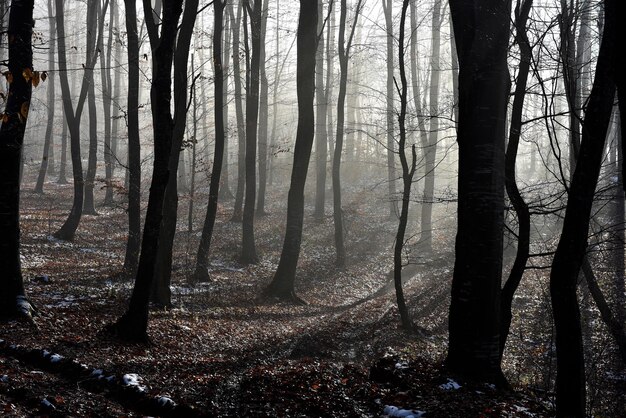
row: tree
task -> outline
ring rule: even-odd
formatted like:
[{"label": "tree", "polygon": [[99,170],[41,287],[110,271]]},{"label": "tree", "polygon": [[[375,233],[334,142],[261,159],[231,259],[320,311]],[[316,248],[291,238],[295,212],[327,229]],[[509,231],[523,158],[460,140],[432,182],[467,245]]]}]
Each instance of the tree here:
[{"label": "tree", "polygon": [[382,4],[385,18],[387,36],[386,53],[387,72],[386,91],[386,135],[388,183],[389,205],[389,216],[392,217],[396,216],[396,207],[394,201],[396,190],[396,178],[394,145],[395,141],[394,136],[394,107],[393,102],[394,80],[393,81],[394,74],[393,39],[394,41],[392,12],[393,0],[382,0]]},{"label": "tree", "polygon": [[345,104],[348,72],[348,64],[352,42],[357,22],[361,7],[362,0],[357,3],[351,31],[346,44],[345,39],[345,33],[347,9],[346,0],[341,0],[340,23],[339,30],[338,43],[340,70],[340,81],[337,106],[337,120],[335,145],[332,169],[333,201],[334,236],[335,240],[336,256],[336,265],[342,268],[345,264],[346,253],[345,249],[343,223],[343,216],[341,200],[341,181],[340,177],[341,167],[341,157],[343,149],[344,125]]},{"label": "tree", "polygon": [[125,0],[125,21],[127,33],[128,87],[127,99],[128,125],[128,210],[128,233],[123,270],[126,275],[135,275],[139,259],[141,232],[140,218],[141,214],[140,202],[141,172],[139,124],[138,112],[139,108],[139,39],[137,25],[136,0]]},{"label": "tree", "polygon": [[586,252],[590,217],[594,195],[604,154],[604,147],[613,105],[616,84],[619,74],[616,56],[621,54],[617,47],[619,41],[617,25],[626,17],[622,6],[617,6],[615,0],[604,0],[604,26],[592,90],[590,94],[582,128],[582,139],[570,187],[562,232],[553,261],[550,277],[550,288],[556,337],[557,371],[556,386],[557,416],[586,416],[584,360],[579,306],[576,293],[579,273]]},{"label": "tree", "polygon": [[[93,71],[98,57],[97,51],[90,53],[86,64],[76,108],[74,110],[68,79],[64,14],[64,0],[55,0],[55,7],[57,16],[58,52],[59,77],[61,87],[64,111],[70,135],[70,141],[72,168],[74,183],[74,195],[72,208],[68,217],[60,229],[55,234],[56,238],[69,241],[73,239],[83,213],[84,183],[80,145],[80,121],[89,86],[89,73]],[[96,8],[91,5],[88,9],[88,21],[92,22],[89,26],[94,27],[97,20]],[[98,43],[95,36],[90,38],[91,43],[87,45],[87,51],[94,50]],[[104,12],[108,5],[108,0],[105,0],[101,19],[104,19]],[[103,24],[99,24],[98,28],[103,29]],[[97,36],[101,37],[102,31],[100,30]]]},{"label": "tree", "polygon": [[294,284],[302,237],[302,232],[304,213],[304,191],[313,143],[315,128],[314,105],[316,60],[318,11],[318,1],[301,0],[297,40],[297,85],[298,107],[298,123],[290,187],[288,196],[287,219],[285,236],[279,264],[272,282],[266,290],[266,294],[271,296],[289,300],[302,301],[295,295]]},{"label": "tree", "polygon": [[[318,7],[318,29],[319,35],[316,59],[316,67],[317,69],[315,82],[316,106],[316,115],[317,113],[315,132],[316,176],[316,183],[315,206],[314,217],[319,220],[323,219],[325,212],[326,175],[328,154],[328,133],[327,129],[328,95],[328,90],[325,86],[324,79],[324,31],[322,17],[323,7]],[[333,10],[333,1],[329,2],[329,17]]]},{"label": "tree", "polygon": [[24,135],[29,112],[32,90],[32,83],[38,82],[40,75],[33,72],[33,56],[32,45],[34,0],[12,0],[8,28],[8,41],[9,55],[8,64],[9,90],[5,109],[0,122],[0,195],[0,250],[3,254],[0,258],[0,266],[2,273],[0,277],[0,315],[16,315],[25,316],[32,319],[33,308],[25,297],[20,258],[20,230],[19,219],[20,173]]},{"label": "tree", "polygon": [[524,0],[521,4],[518,0],[515,9],[515,40],[520,50],[520,61],[511,114],[510,128],[505,160],[505,187],[518,219],[518,236],[516,256],[508,278],[502,290],[501,303],[501,312],[502,316],[500,342],[500,352],[502,356],[509,333],[512,316],[512,306],[514,295],[521,281],[529,257],[530,237],[530,215],[529,208],[519,190],[516,180],[516,164],[522,125],[522,116],[532,55],[532,51],[526,30],[526,25],[533,0]]},{"label": "tree", "polygon": [[214,2],[213,62],[215,71],[214,92],[215,102],[214,109],[215,131],[215,144],[214,159],[210,183],[208,205],[199,246],[197,252],[194,279],[198,281],[208,281],[208,256],[216,217],[220,183],[225,143],[224,112],[224,97],[223,92],[224,82],[222,60],[222,46],[223,18],[225,3],[220,0]]},{"label": "tree", "polygon": [[401,209],[398,227],[394,245],[394,282],[398,307],[401,319],[402,328],[410,332],[413,328],[413,324],[410,318],[404,297],[402,285],[402,272],[403,250],[409,211],[410,197],[413,177],[416,169],[416,153],[415,144],[412,145],[412,157],[410,165],[407,160],[405,148],[406,144],[406,126],[405,124],[407,112],[408,92],[408,84],[406,75],[404,58],[405,52],[404,36],[406,16],[410,0],[403,0],[401,12],[401,18],[399,30],[399,67],[401,83],[398,89],[401,107],[398,119],[400,136],[398,146],[398,152],[402,170],[403,188]]},{"label": "tree", "polygon": [[143,0],[144,13],[152,50],[153,72],[151,91],[151,104],[154,139],[154,160],[152,178],[144,227],[141,252],[133,290],[127,311],[110,329],[123,340],[144,342],[148,340],[147,331],[150,291],[155,269],[158,248],[165,191],[170,174],[168,166],[171,153],[174,124],[170,108],[172,93],[172,66],[178,23],[182,10],[182,0],[164,0],[160,35],[158,31],[150,0]]},{"label": "tree", "polygon": [[256,196],[256,155],[259,101],[259,82],[261,27],[262,14],[261,0],[254,0],[253,5],[249,5],[251,0],[246,0],[244,4],[250,17],[252,53],[249,74],[249,81],[246,93],[246,136],[245,159],[245,194],[242,223],[242,245],[240,261],[245,264],[258,262],[254,234],[254,223]]},{"label": "tree", "polygon": [[421,136],[424,155],[424,184],[423,201],[421,207],[421,234],[419,244],[420,251],[428,252],[432,252],[432,212],[434,196],[435,174],[435,168],[439,128],[439,88],[441,72],[440,65],[440,56],[441,46],[440,37],[442,22],[442,4],[441,0],[436,0],[434,4],[431,29],[432,37],[430,66],[429,103],[430,122],[429,127],[429,134]]},{"label": "tree", "polygon": [[459,114],[457,142],[459,149],[458,196],[458,224],[449,318],[449,339],[446,363],[451,371],[473,378],[504,383],[500,362],[500,290],[502,263],[504,196],[504,154],[506,110],[509,92],[509,77],[507,63],[511,1],[450,0],[450,5],[459,61]]},{"label": "tree", "polygon": [[[151,300],[155,305],[167,308],[171,307],[171,293],[170,288],[174,240],[176,231],[178,208],[178,180],[176,175],[179,171],[179,163],[183,161],[181,153],[186,127],[188,105],[187,101],[189,52],[198,6],[198,0],[187,0],[185,4],[182,20],[175,46],[174,57],[174,90],[174,122],[172,144],[169,160],[169,177],[164,199],[163,214],[159,239],[159,246],[151,295]],[[181,174],[182,179],[186,179],[186,175]]]},{"label": "tree", "polygon": [[237,182],[233,214],[231,221],[240,222],[242,218],[243,199],[245,186],[245,155],[246,133],[246,125],[244,120],[244,116],[242,98],[240,52],[240,32],[242,17],[242,3],[241,0],[238,4],[236,19],[233,11],[232,4],[228,5],[229,18],[232,23],[233,59],[234,89],[234,95],[238,141]]},{"label": "tree", "polygon": [[261,216],[265,215],[265,202],[267,179],[268,145],[268,128],[269,116],[268,112],[269,104],[269,86],[266,68],[266,50],[265,45],[267,21],[269,11],[268,0],[263,0],[263,4],[261,21],[260,60],[260,93],[259,116],[258,133],[259,187],[256,210],[256,215]]},{"label": "tree", "polygon": [[[39,172],[35,188],[35,193],[43,193],[43,188],[46,176],[48,171],[50,151],[52,146],[55,110],[55,82],[52,74],[48,75],[47,98],[47,102],[48,112],[44,144],[43,154]],[[54,71],[55,61],[54,52],[56,41],[56,31],[53,0],[48,0],[48,6],[50,34],[50,45],[48,55],[49,69]]]}]

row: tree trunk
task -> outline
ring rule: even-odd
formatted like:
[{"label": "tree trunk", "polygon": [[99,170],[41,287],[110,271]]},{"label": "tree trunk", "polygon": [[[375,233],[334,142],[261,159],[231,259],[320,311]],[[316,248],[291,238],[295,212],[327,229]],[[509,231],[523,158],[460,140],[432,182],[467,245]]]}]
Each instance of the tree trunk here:
[{"label": "tree trunk", "polygon": [[[228,74],[230,70],[231,46],[231,33],[230,28],[232,23],[226,14],[222,10],[223,18],[226,21],[222,23],[222,34],[220,34],[222,41],[222,60],[221,68],[223,76],[222,86],[223,96],[222,100],[223,106],[224,144],[222,168],[221,173],[221,184],[218,191],[219,198],[223,200],[228,200],[234,197],[232,193],[230,185],[229,160],[229,143],[230,139],[228,93],[229,95],[228,84]],[[206,105],[206,100],[203,100],[203,105]],[[206,111],[204,114],[208,114]]]},{"label": "tree trunk", "polygon": [[562,234],[553,260],[550,278],[550,286],[556,337],[557,370],[556,387],[557,416],[585,416],[586,412],[584,359],[579,309],[576,292],[579,272],[587,248],[588,230],[593,199],[602,161],[604,148],[615,91],[614,67],[612,61],[617,52],[616,24],[622,21],[616,15],[615,0],[605,0],[605,25],[599,52],[593,88],[589,97],[587,111],[584,119],[581,144],[578,158],[570,187]]},{"label": "tree trunk", "polygon": [[475,1],[451,0],[450,4],[459,60],[459,119],[457,140],[459,149],[458,199],[458,227],[456,241],[456,254],[449,315],[449,345],[446,363],[451,371],[476,379],[504,383],[500,362],[500,291],[502,268],[502,250],[504,219],[504,152],[506,113],[510,84],[507,63],[511,1],[502,1],[485,3]]},{"label": "tree trunk", "polygon": [[139,120],[138,116],[139,102],[139,36],[137,28],[136,0],[125,0],[125,21],[127,32],[128,51],[127,55],[128,65],[128,93],[127,97],[128,127],[128,166],[127,170],[129,179],[128,184],[128,232],[123,271],[128,275],[135,275],[138,266],[141,237],[141,218],[140,198],[141,174]]},{"label": "tree trunk", "polygon": [[518,218],[518,239],[516,256],[508,278],[502,290],[501,301],[501,310],[500,353],[502,357],[509,333],[512,316],[512,306],[514,295],[521,281],[529,255],[530,235],[530,215],[528,206],[521,195],[516,182],[516,165],[519,142],[521,133],[524,102],[526,94],[526,89],[532,56],[532,52],[526,29],[526,25],[533,0],[524,0],[522,5],[518,0],[515,11],[515,22],[516,34],[515,39],[520,49],[520,61],[512,108],[509,136],[505,160],[505,184],[507,193]]},{"label": "tree trunk", "polygon": [[[34,192],[43,194],[44,190],[44,184],[47,173],[50,160],[49,159],[52,142],[54,124],[55,108],[55,79],[54,75],[55,61],[54,52],[56,40],[56,29],[54,7],[52,0],[48,0],[48,6],[50,34],[50,43],[48,55],[48,63],[50,72],[48,76],[47,97],[47,105],[48,111],[44,146],[42,160]],[[1,12],[0,16],[4,16]]]},{"label": "tree trunk", "polygon": [[197,255],[194,276],[195,281],[205,282],[209,280],[208,267],[208,256],[216,217],[225,142],[224,115],[225,102],[223,93],[224,79],[221,47],[222,43],[223,21],[225,3],[219,0],[214,2],[213,60],[215,71],[214,93],[215,99],[214,111],[215,129],[215,146],[213,167],[211,175],[208,205]]},{"label": "tree trunk", "polygon": [[[87,172],[85,178],[85,183],[83,213],[87,215],[98,215],[95,209],[94,192],[95,180],[97,164],[98,136],[98,128],[96,102],[94,81],[94,67],[89,68],[85,68],[85,73],[88,79],[88,99],[89,133],[88,161]],[[98,41],[96,44],[96,35],[97,27],[99,2],[88,2],[87,21],[87,62],[92,60],[91,54],[96,55],[95,47],[101,45],[101,37],[98,37]],[[90,8],[96,9],[91,13]],[[104,21],[104,15],[101,20]]]},{"label": "tree trunk", "polygon": [[234,85],[234,93],[238,142],[237,184],[236,188],[233,214],[231,221],[238,222],[242,221],[243,200],[245,185],[245,152],[246,136],[242,97],[240,55],[240,34],[242,15],[243,2],[238,2],[237,15],[235,20],[232,4],[227,4],[230,19],[233,23],[232,27],[233,35],[233,63]]},{"label": "tree trunk", "polygon": [[395,201],[396,187],[395,150],[394,127],[394,106],[393,102],[394,88],[394,68],[393,45],[394,41],[393,28],[393,19],[392,12],[393,0],[382,0],[382,3],[385,17],[387,37],[386,55],[387,69],[386,96],[386,140],[387,154],[388,192],[389,204],[388,208],[390,217],[395,217],[397,213]]},{"label": "tree trunk", "polygon": [[21,315],[32,319],[32,307],[25,297],[20,258],[20,231],[19,218],[20,172],[24,134],[28,116],[32,90],[31,81],[21,76],[28,71],[32,73],[33,65],[32,39],[34,1],[12,0],[11,5],[8,30],[9,50],[8,71],[15,76],[10,84],[3,119],[0,125],[0,184],[0,250],[2,254],[0,258],[0,268],[2,272],[0,276],[0,315],[7,316]]},{"label": "tree trunk", "polygon": [[62,116],[61,121],[62,125],[61,144],[61,153],[59,169],[59,173],[58,177],[57,184],[67,184],[68,182],[66,177],[67,165],[67,142],[68,128],[67,119],[65,115],[64,109],[62,106]]},{"label": "tree trunk", "polygon": [[[324,86],[324,33],[323,8],[321,4],[318,8],[318,26],[317,30],[319,34],[316,56],[315,96],[316,100],[316,114],[317,116],[315,130],[316,179],[316,183],[315,206],[314,217],[319,220],[324,219],[325,208],[326,174],[328,154],[327,134],[326,125],[328,103]],[[332,12],[333,3],[329,3],[329,13]]]},{"label": "tree trunk", "polygon": [[404,243],[409,211],[410,198],[412,182],[416,167],[416,152],[415,145],[412,146],[412,158],[410,166],[407,160],[405,148],[406,144],[406,128],[405,123],[407,112],[408,85],[405,70],[404,54],[405,56],[404,34],[406,15],[410,0],[403,0],[399,32],[399,43],[398,50],[400,78],[401,78],[400,91],[400,112],[398,118],[400,135],[398,146],[398,151],[402,169],[403,186],[402,203],[397,232],[394,245],[394,282],[396,293],[396,298],[402,326],[405,330],[410,331],[414,328],[405,300],[402,285],[402,267]]},{"label": "tree trunk", "polygon": [[181,152],[186,126],[189,50],[198,7],[198,0],[186,0],[181,29],[175,46],[174,59],[174,123],[169,165],[170,175],[165,193],[158,252],[151,292],[151,300],[157,307],[166,308],[171,308],[171,293],[170,289],[174,242],[177,226],[178,200],[178,184],[176,174],[179,168],[178,164],[181,159]]},{"label": "tree trunk", "polygon": [[261,216],[265,215],[265,202],[267,179],[268,141],[268,126],[269,116],[268,111],[269,103],[269,85],[266,70],[266,58],[265,45],[267,21],[269,11],[268,6],[268,0],[263,0],[263,7],[261,20],[260,63],[260,95],[259,118],[258,132],[259,172],[259,190],[257,200],[256,215]]},{"label": "tree trunk", "polygon": [[113,205],[113,189],[112,185],[113,167],[113,160],[115,156],[112,151],[112,141],[111,137],[112,123],[111,115],[112,101],[112,87],[111,72],[113,33],[113,28],[118,26],[117,19],[117,8],[116,1],[113,0],[111,4],[110,19],[106,50],[102,41],[99,47],[104,54],[101,60],[101,75],[104,124],[104,149],[105,175],[105,194],[104,205]]},{"label": "tree trunk", "polygon": [[432,37],[430,68],[431,66],[429,91],[429,115],[430,119],[428,139],[428,143],[422,143],[424,154],[424,187],[423,200],[421,208],[421,234],[419,242],[419,249],[427,253],[432,252],[432,213],[434,197],[435,174],[435,170],[439,125],[439,85],[441,72],[440,65],[440,52],[441,46],[440,37],[441,25],[442,21],[441,12],[442,4],[441,0],[436,0],[433,8],[432,25],[431,29]]},{"label": "tree trunk", "polygon": [[144,0],[143,4],[145,17],[152,48],[153,62],[153,80],[151,90],[151,102],[154,137],[154,164],[140,256],[134,287],[127,311],[111,328],[123,340],[144,342],[148,340],[147,331],[150,290],[154,275],[157,257],[165,191],[170,176],[169,167],[174,124],[170,107],[172,92],[171,88],[173,55],[179,17],[182,11],[182,0],[164,1],[161,35],[157,33],[157,28],[150,0]]},{"label": "tree trunk", "polygon": [[259,72],[260,64],[261,0],[254,0],[254,5],[250,7],[250,0],[245,0],[245,6],[249,12],[250,20],[252,52],[249,76],[249,84],[246,93],[246,122],[245,173],[245,196],[242,223],[242,247],[240,261],[244,264],[256,263],[258,259],[256,251],[254,233],[254,216],[256,196],[256,155],[259,101]]},{"label": "tree trunk", "polygon": [[287,220],[285,236],[279,264],[272,282],[266,290],[266,294],[282,299],[300,301],[294,290],[295,277],[301,244],[304,213],[304,191],[313,143],[315,129],[314,106],[316,59],[318,19],[318,1],[301,0],[297,42],[297,85],[298,107],[298,123],[290,188],[288,197]]}]

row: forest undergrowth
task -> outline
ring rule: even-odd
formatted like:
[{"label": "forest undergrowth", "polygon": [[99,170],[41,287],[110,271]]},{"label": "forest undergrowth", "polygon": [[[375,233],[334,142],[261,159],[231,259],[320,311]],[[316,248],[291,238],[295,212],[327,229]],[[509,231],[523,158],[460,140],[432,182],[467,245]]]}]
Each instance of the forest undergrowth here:
[{"label": "forest undergrowth", "polygon": [[[282,195],[268,199],[267,215],[256,219],[257,246],[260,250],[260,263],[244,267],[236,262],[241,224],[229,222],[230,204],[220,205],[210,260],[210,283],[189,283],[200,230],[187,231],[187,223],[179,219],[173,267],[172,309],[152,311],[149,329],[152,345],[124,345],[102,330],[124,312],[133,282],[118,275],[124,257],[126,215],[122,207],[100,207],[98,216],[85,216],[73,243],[59,241],[51,237],[66,216],[72,187],[50,184],[44,197],[28,191],[22,194],[22,260],[28,296],[39,310],[37,329],[21,321],[4,322],[0,331],[0,414],[4,416],[110,416],[175,415],[172,405],[186,405],[185,414],[204,416],[303,416],[354,417],[401,416],[400,409],[411,410],[414,416],[434,417],[509,416],[551,416],[554,412],[552,386],[555,368],[546,271],[530,270],[515,301],[515,316],[503,366],[515,391],[501,392],[492,387],[464,382],[446,374],[442,365],[446,348],[449,290],[454,260],[454,221],[441,210],[432,254],[424,255],[409,240],[410,263],[405,269],[405,294],[417,331],[412,335],[400,330],[391,271],[393,233],[397,223],[378,210],[383,204],[355,190],[348,191],[345,207],[348,261],[345,269],[335,268],[331,215],[320,221],[313,219],[311,205],[307,209],[296,290],[307,305],[279,303],[259,297],[275,271],[282,243],[285,205]],[[592,330],[588,342],[591,355],[590,404],[601,417],[623,409],[625,378],[614,371],[612,343],[591,306],[587,321]],[[120,385],[141,387],[142,398],[163,401],[163,408],[156,410],[118,390]],[[66,373],[51,359],[55,354],[87,366],[84,373]],[[186,213],[188,201],[182,196],[179,213]],[[197,193],[197,203],[207,196]],[[92,384],[106,379],[109,385]]]}]

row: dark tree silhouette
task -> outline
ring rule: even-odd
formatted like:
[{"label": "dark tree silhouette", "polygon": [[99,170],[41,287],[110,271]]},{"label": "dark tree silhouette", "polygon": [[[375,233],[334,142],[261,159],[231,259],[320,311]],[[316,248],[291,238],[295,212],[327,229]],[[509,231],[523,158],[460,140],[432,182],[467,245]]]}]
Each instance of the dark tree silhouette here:
[{"label": "dark tree silhouette", "polygon": [[304,191],[313,143],[315,127],[314,106],[315,79],[317,38],[318,0],[301,0],[297,42],[297,85],[298,107],[298,123],[290,188],[288,197],[287,220],[285,236],[280,261],[272,282],[266,290],[267,295],[283,299],[301,301],[295,294],[294,286],[297,264],[300,252],[304,212]]},{"label": "dark tree silhouette", "polygon": [[126,275],[135,275],[138,264],[141,238],[141,214],[140,201],[141,171],[139,125],[138,111],[139,107],[139,43],[137,25],[136,0],[125,0],[125,17],[127,36],[128,83],[127,105],[128,143],[128,221],[128,233],[123,270]]},{"label": "dark tree silhouette", "polygon": [[133,290],[128,309],[110,328],[119,337],[124,340],[144,342],[148,340],[147,331],[150,290],[154,275],[159,241],[165,191],[170,174],[168,167],[171,151],[174,123],[171,111],[172,90],[171,89],[173,56],[179,18],[182,12],[182,0],[164,0],[160,35],[159,36],[150,0],[144,0],[143,5],[153,57],[153,78],[151,90],[151,103],[154,138],[154,165],[143,235],[141,252]]},{"label": "dark tree silhouette", "polygon": [[500,362],[500,287],[502,271],[502,251],[504,219],[504,154],[506,111],[510,84],[507,63],[511,1],[450,0],[450,5],[459,61],[459,116],[457,141],[459,149],[458,195],[458,224],[449,318],[449,345],[446,363],[451,371],[473,378],[504,383]]},{"label": "dark tree silhouette", "polygon": [[33,308],[25,297],[20,258],[20,229],[19,220],[20,174],[23,142],[32,93],[33,60],[32,41],[34,0],[12,0],[10,9],[8,31],[8,46],[9,50],[8,73],[11,78],[5,110],[0,120],[0,192],[0,272],[0,315],[22,315],[32,319]]},{"label": "dark tree silhouette", "polygon": [[217,207],[225,143],[224,114],[224,98],[223,91],[224,83],[221,48],[222,44],[223,18],[225,2],[218,0],[214,2],[213,62],[215,70],[214,92],[215,102],[214,108],[215,130],[215,146],[213,167],[211,175],[208,205],[197,255],[194,276],[195,281],[205,281],[209,280],[208,269],[208,257],[217,211]]},{"label": "dark tree silhouette", "polygon": [[568,200],[561,237],[553,260],[550,278],[550,288],[556,337],[557,371],[556,386],[557,416],[586,416],[585,380],[584,359],[579,307],[576,293],[580,268],[586,253],[590,217],[594,195],[604,154],[604,146],[614,101],[617,71],[615,55],[622,53],[617,48],[618,41],[616,25],[621,24],[626,15],[617,16],[620,9],[616,5],[620,1],[604,0],[604,26],[593,85],[588,101],[587,109],[582,126],[582,139],[568,195]]}]

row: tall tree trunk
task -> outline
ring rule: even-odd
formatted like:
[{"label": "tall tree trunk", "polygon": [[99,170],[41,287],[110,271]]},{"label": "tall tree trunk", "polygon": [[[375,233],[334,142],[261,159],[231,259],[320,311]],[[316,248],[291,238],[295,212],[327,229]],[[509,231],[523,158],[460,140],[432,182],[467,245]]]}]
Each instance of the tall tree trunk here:
[{"label": "tall tree trunk", "polygon": [[557,416],[585,416],[586,412],[584,359],[579,307],[576,293],[580,268],[586,251],[591,210],[596,186],[601,166],[615,90],[614,54],[618,54],[617,45],[616,26],[625,16],[617,17],[615,0],[605,0],[605,25],[599,52],[594,83],[589,99],[583,125],[581,146],[570,186],[562,233],[553,261],[550,279],[550,288],[556,337],[557,371],[556,386]]},{"label": "tall tree trunk", "polygon": [[304,213],[304,191],[313,143],[315,129],[314,106],[315,79],[318,18],[319,1],[301,0],[297,40],[297,76],[298,122],[290,188],[288,196],[287,221],[283,246],[278,267],[272,282],[266,290],[266,294],[283,299],[299,301],[294,289],[295,277],[301,244]]},{"label": "tall tree trunk", "polygon": [[[222,51],[221,66],[223,77],[223,99],[222,97],[223,109],[224,141],[223,160],[221,174],[221,184],[218,191],[220,200],[231,199],[234,197],[232,193],[230,184],[229,161],[229,142],[230,134],[229,123],[228,74],[230,70],[231,46],[231,33],[230,28],[232,24],[227,14],[222,12],[224,21],[222,24]],[[203,100],[203,105],[206,106],[206,100]],[[208,113],[204,112],[205,116]]]},{"label": "tall tree trunk", "polygon": [[261,26],[260,57],[260,94],[259,117],[258,131],[259,173],[259,190],[257,200],[256,214],[262,217],[265,213],[265,201],[267,181],[268,140],[268,128],[269,116],[268,111],[269,103],[269,85],[266,70],[266,58],[265,45],[267,21],[269,11],[268,0],[263,0],[263,5]]},{"label": "tall tree trunk", "polygon": [[3,118],[0,124],[0,193],[0,250],[2,254],[0,258],[0,268],[2,272],[0,276],[0,315],[20,315],[31,318],[32,308],[25,297],[20,258],[20,231],[19,218],[20,172],[24,134],[29,111],[32,89],[31,82],[21,75],[33,71],[32,33],[34,0],[12,0],[11,5],[8,30],[8,44],[9,50],[8,71],[15,75],[10,85]]},{"label": "tall tree trunk", "polygon": [[518,0],[515,11],[515,25],[516,31],[515,40],[520,49],[520,61],[511,114],[510,128],[505,160],[505,187],[518,219],[518,236],[516,257],[508,278],[502,290],[501,301],[501,312],[500,353],[502,357],[509,333],[512,316],[512,306],[514,295],[521,281],[529,255],[530,237],[530,215],[528,206],[521,195],[516,182],[516,162],[522,126],[522,118],[528,78],[532,56],[532,52],[526,29],[528,16],[532,6],[533,0],[525,0],[520,5],[520,0]]},{"label": "tall tree trunk", "polygon": [[406,128],[405,124],[407,112],[408,90],[408,84],[406,75],[404,58],[405,54],[404,35],[407,10],[409,5],[409,0],[403,0],[399,32],[399,43],[398,50],[400,78],[401,79],[400,90],[400,103],[401,107],[398,119],[400,135],[398,146],[398,151],[402,169],[403,188],[402,203],[397,232],[394,245],[394,282],[396,293],[396,298],[402,326],[405,330],[410,331],[414,328],[405,300],[402,284],[402,267],[404,243],[409,211],[410,197],[413,177],[416,169],[416,153],[415,144],[412,145],[412,158],[410,166],[407,160],[405,147],[406,145]]},{"label": "tall tree trunk", "polygon": [[171,293],[170,289],[174,242],[177,225],[178,201],[178,184],[177,179],[178,165],[182,158],[181,152],[186,126],[187,112],[188,66],[190,46],[199,0],[186,0],[181,27],[175,47],[174,58],[174,123],[169,164],[170,175],[165,193],[158,252],[151,292],[151,300],[157,307],[171,308]]},{"label": "tall tree trunk", "polygon": [[500,290],[502,270],[502,252],[504,217],[504,153],[506,113],[510,85],[507,63],[511,1],[485,2],[457,0],[451,0],[450,4],[459,60],[459,106],[458,141],[459,153],[458,195],[458,224],[449,318],[449,343],[446,364],[452,372],[466,375],[472,378],[505,384],[500,365]]},{"label": "tall tree trunk", "polygon": [[139,107],[139,36],[137,28],[136,0],[125,0],[125,21],[127,33],[128,87],[127,101],[128,123],[128,205],[128,233],[123,270],[127,276],[134,275],[138,267],[141,237],[141,214],[140,201],[141,171],[139,125],[138,111]]},{"label": "tall tree trunk", "polygon": [[56,44],[56,29],[54,7],[52,0],[48,0],[48,5],[50,36],[50,43],[48,55],[48,64],[50,72],[48,80],[47,93],[47,105],[48,111],[44,146],[42,160],[35,188],[35,193],[44,193],[43,187],[48,170],[50,151],[52,143],[55,111],[55,77],[53,76],[55,65],[55,60],[54,51]]},{"label": "tall tree trunk", "polygon": [[[324,219],[325,209],[326,175],[328,154],[327,133],[327,129],[326,125],[328,101],[324,81],[324,33],[323,8],[321,4],[318,10],[318,26],[317,30],[319,34],[316,56],[316,73],[315,80],[316,114],[317,116],[315,130],[316,177],[316,183],[315,206],[314,217],[319,220]],[[329,13],[332,12],[333,3],[329,1]],[[330,21],[325,24],[330,25]]]},{"label": "tall tree trunk", "polygon": [[104,149],[105,175],[105,194],[104,205],[113,205],[113,189],[112,185],[113,167],[113,161],[115,157],[112,151],[112,141],[111,137],[112,123],[111,115],[112,99],[112,86],[111,73],[113,33],[113,28],[117,26],[117,7],[116,0],[112,0],[111,7],[109,29],[106,47],[106,50],[102,41],[99,47],[104,54],[101,60],[101,75],[104,124]]},{"label": "tall tree trunk", "polygon": [[441,48],[440,35],[442,20],[442,4],[441,0],[436,0],[433,7],[432,24],[431,31],[432,37],[430,67],[429,104],[430,122],[429,126],[428,143],[422,143],[424,154],[424,187],[423,200],[421,208],[421,234],[419,244],[420,250],[428,253],[432,252],[432,213],[434,197],[435,173],[435,166],[438,140],[439,122],[439,87],[441,71],[440,66],[440,52]]},{"label": "tall tree trunk", "polygon": [[144,14],[152,48],[153,64],[151,95],[151,102],[154,139],[154,165],[143,235],[141,252],[133,290],[127,312],[110,328],[122,339],[132,341],[147,341],[148,312],[151,284],[153,280],[158,251],[165,191],[170,176],[169,163],[172,146],[174,123],[171,112],[172,80],[172,66],[178,23],[182,8],[182,0],[164,0],[160,37],[150,0],[143,0]]},{"label": "tall tree trunk", "polygon": [[[93,70],[98,56],[97,52],[89,53],[88,59],[86,63],[76,109],[74,111],[67,73],[67,67],[64,14],[64,5],[63,0],[55,0],[58,40],[58,54],[59,76],[62,94],[64,111],[70,135],[71,158],[74,183],[73,187],[74,191],[73,205],[70,214],[60,229],[54,234],[56,238],[69,241],[73,239],[83,213],[84,181],[82,166],[80,132],[80,121],[89,86],[89,69]],[[92,22],[97,21],[96,7],[88,7],[88,11],[91,15],[88,21]],[[87,45],[87,49],[93,49],[97,44],[96,37],[92,37],[92,44]],[[107,0],[103,9],[106,10]],[[98,25],[100,29],[104,25]],[[100,30],[98,37],[102,35]]]},{"label": "tall tree trunk", "polygon": [[224,113],[225,104],[223,95],[224,79],[221,48],[222,42],[224,9],[226,2],[218,0],[213,3],[214,9],[213,59],[215,72],[214,93],[215,101],[214,110],[215,132],[215,146],[213,167],[211,175],[208,204],[201,237],[196,258],[196,263],[194,275],[194,279],[201,282],[209,280],[208,269],[208,256],[216,217],[220,183],[225,144]]},{"label": "tall tree trunk", "polygon": [[249,75],[249,83],[246,95],[246,116],[245,179],[245,196],[242,223],[242,247],[240,261],[245,264],[254,263],[258,261],[255,244],[254,231],[254,216],[256,196],[256,155],[259,101],[259,82],[261,27],[261,0],[254,0],[254,5],[250,7],[250,0],[246,0],[245,5],[250,16],[252,53]]},{"label": "tall tree trunk", "polygon": [[396,185],[395,153],[394,124],[394,106],[393,102],[394,88],[394,68],[393,45],[394,40],[393,29],[393,19],[392,12],[393,0],[382,0],[383,9],[385,17],[387,41],[386,52],[387,71],[386,94],[386,140],[387,154],[388,192],[389,204],[388,208],[390,217],[395,217],[397,212],[395,203]]},{"label": "tall tree trunk", "polygon": [[[83,213],[87,215],[97,215],[95,208],[94,193],[95,179],[97,166],[98,136],[98,130],[97,113],[94,80],[94,67],[84,69],[88,80],[88,100],[89,132],[88,163],[85,179]],[[95,1],[88,2],[87,21],[87,61],[91,61],[91,55],[97,55],[95,48],[102,44],[100,36],[96,44],[96,35],[99,10],[100,1],[94,2]],[[90,12],[90,8],[94,8],[96,11]],[[101,20],[104,22],[104,15]]]},{"label": "tall tree trunk", "polygon": [[236,115],[236,119],[238,142],[237,183],[232,221],[239,222],[242,220],[243,200],[245,185],[245,163],[246,125],[244,117],[242,97],[240,54],[240,35],[242,16],[243,2],[238,2],[237,15],[235,19],[232,4],[228,4],[228,11],[230,19],[233,23],[232,27],[233,53],[234,94]]}]

